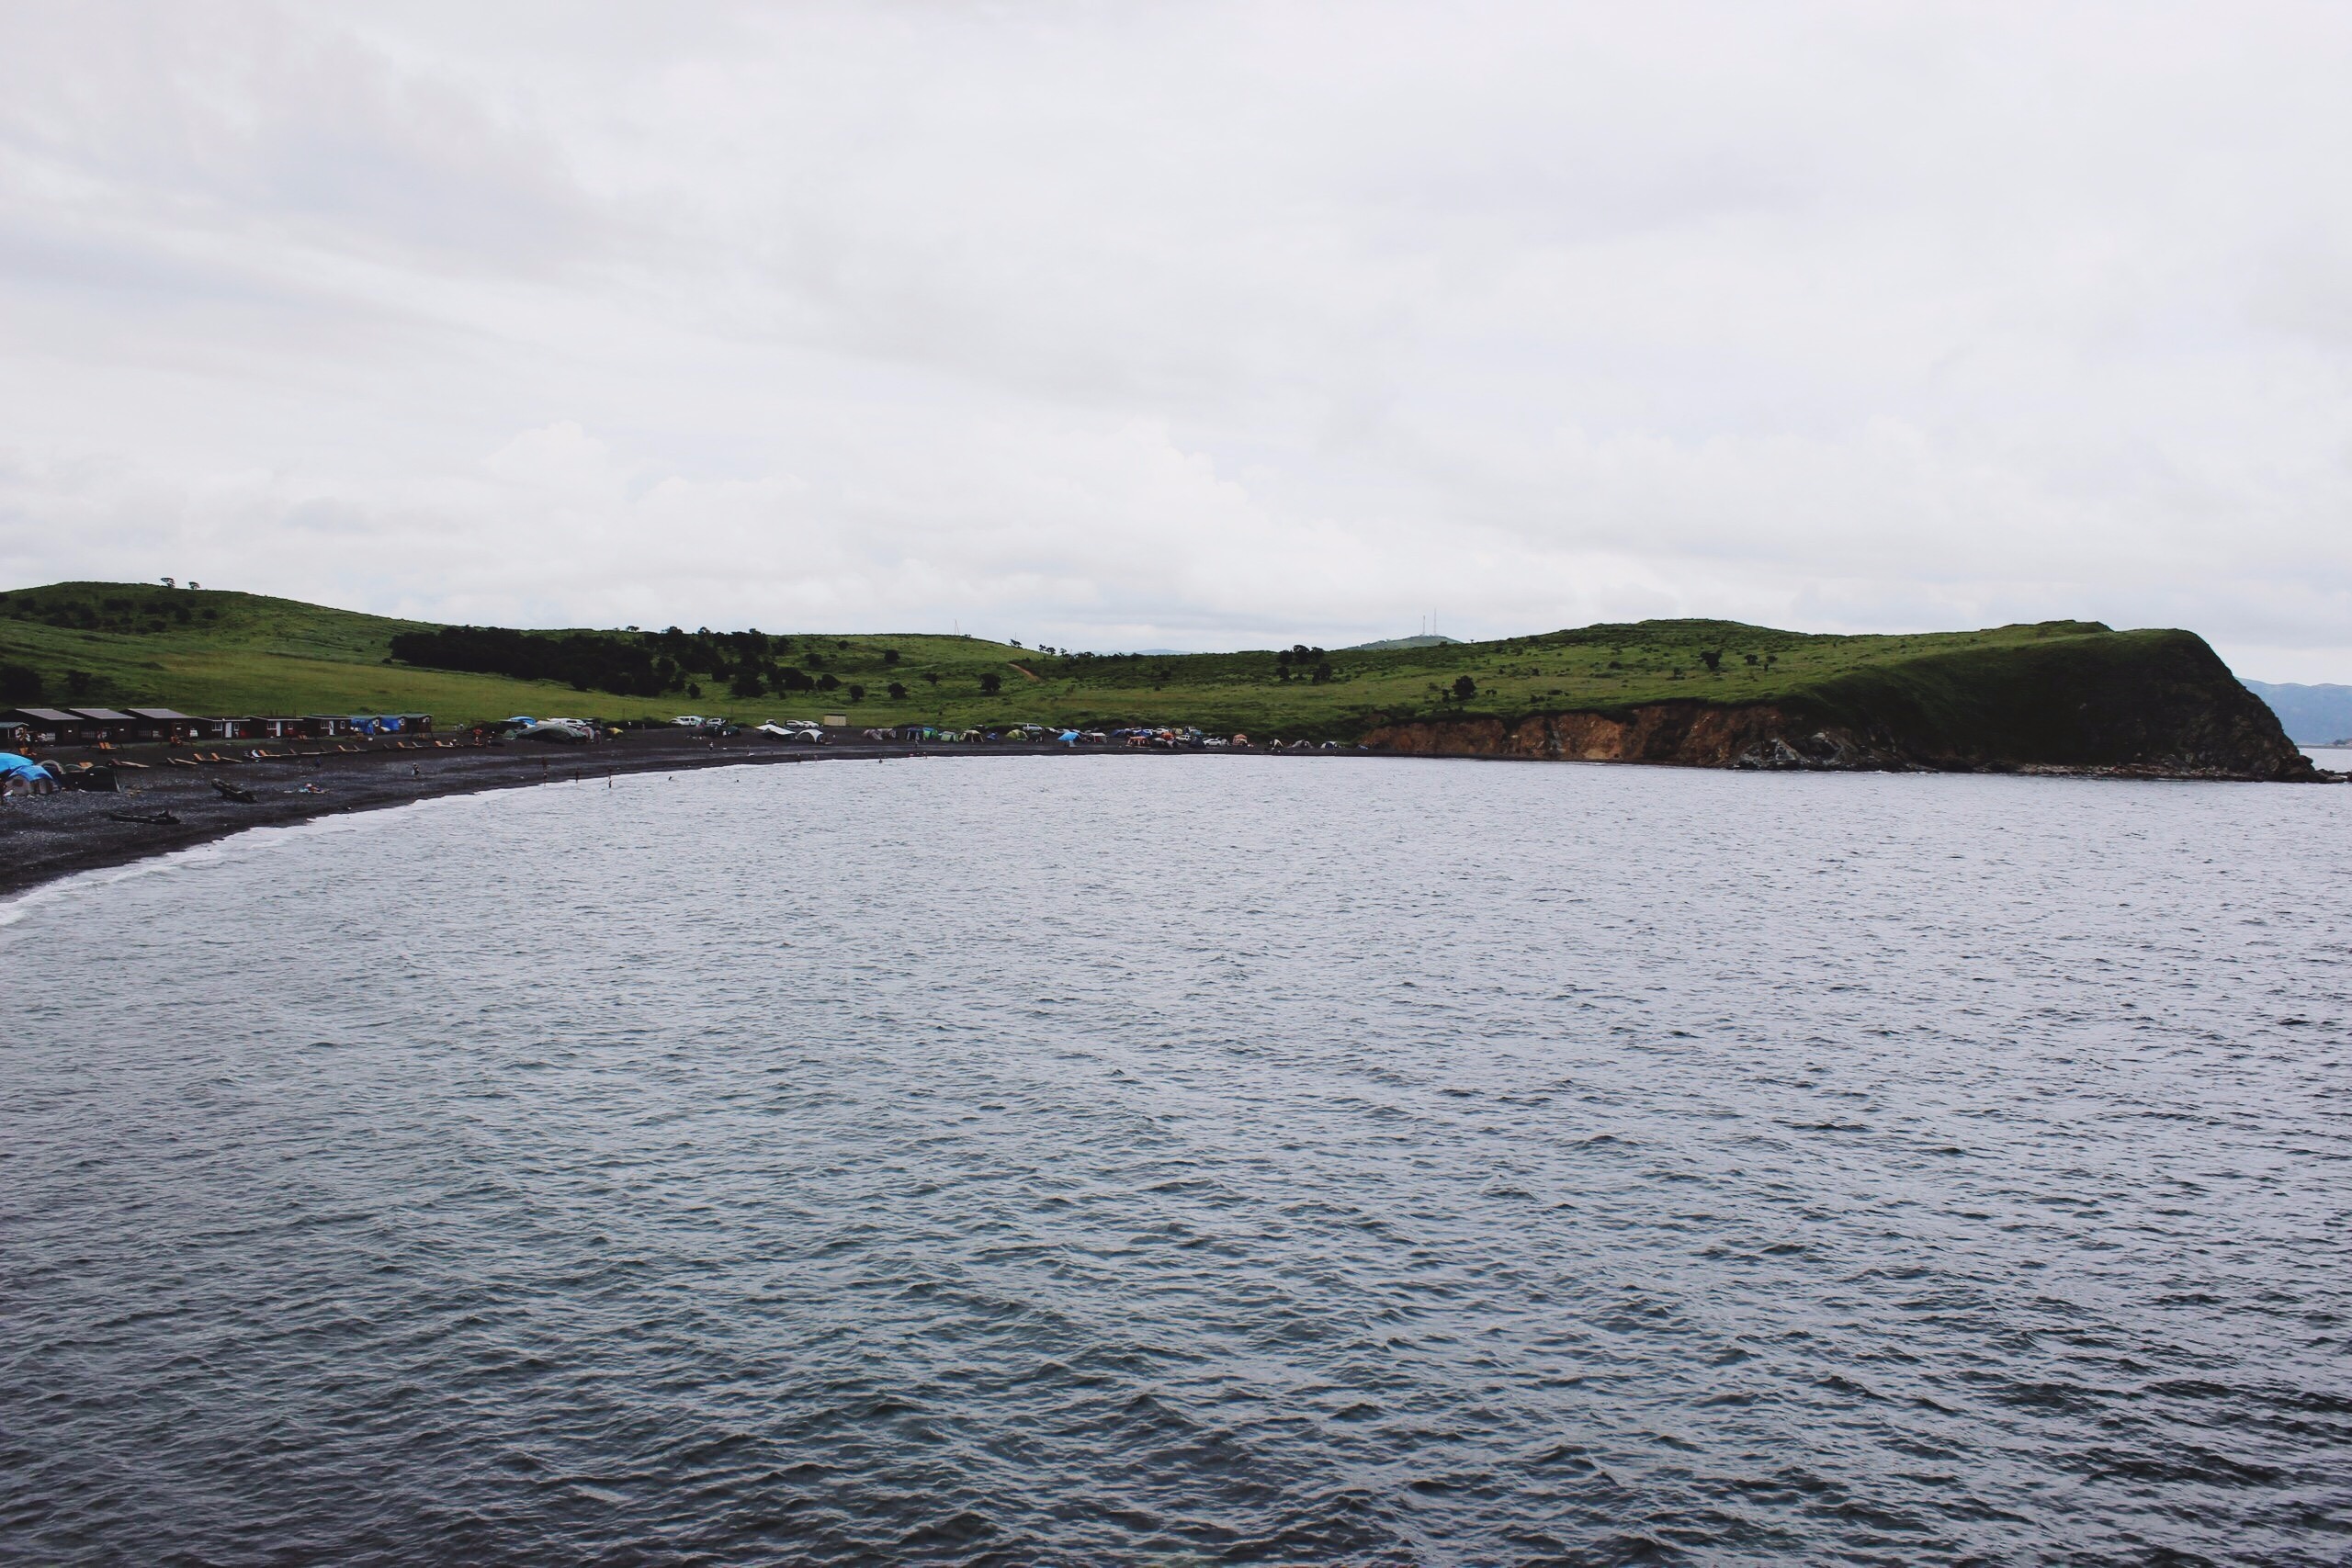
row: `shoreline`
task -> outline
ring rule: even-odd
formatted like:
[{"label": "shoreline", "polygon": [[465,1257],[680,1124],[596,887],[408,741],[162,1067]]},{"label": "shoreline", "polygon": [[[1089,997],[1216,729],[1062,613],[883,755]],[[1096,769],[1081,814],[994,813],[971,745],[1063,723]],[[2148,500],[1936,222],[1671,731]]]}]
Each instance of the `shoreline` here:
[{"label": "shoreline", "polygon": [[[903,742],[836,741],[819,748],[736,738],[722,741],[681,739],[646,730],[583,747],[409,743],[352,752],[295,751],[226,765],[171,766],[164,746],[141,746],[88,758],[126,762],[119,792],[65,791],[41,797],[0,797],[0,903],[83,873],[110,869],[222,840],[248,829],[287,826],[438,798],[637,773],[823,761],[1012,756],[1150,756],[1163,753],[1131,749],[1012,743],[935,748]],[[2018,768],[1986,772],[2129,782],[2221,782],[2176,773],[2115,769]],[[1419,761],[1537,761],[1520,754],[1381,751],[1340,754]],[[169,826],[120,820],[110,813],[164,814],[179,818]],[[248,804],[225,798],[212,785],[215,777],[254,795]],[[2345,783],[2346,774],[2323,773],[2318,782]],[[1805,772],[1871,772],[1829,768]]]},{"label": "shoreline", "polygon": [[[839,761],[972,755],[1127,755],[1124,750],[1093,748],[1076,753],[1059,745],[1002,745],[937,750],[903,743],[837,742],[818,748],[763,742],[677,739],[646,731],[585,747],[561,749],[535,745],[383,748],[356,752],[295,752],[227,765],[171,766],[163,747],[127,748],[110,760],[140,764],[119,773],[119,792],[69,790],[40,797],[0,797],[0,902],[82,873],[104,870],[199,846],[253,828],[290,826],[339,815],[390,808],[427,799],[650,773]],[[251,803],[231,800],[212,786],[216,778],[254,795]],[[172,825],[121,820],[114,814],[174,815]]]}]

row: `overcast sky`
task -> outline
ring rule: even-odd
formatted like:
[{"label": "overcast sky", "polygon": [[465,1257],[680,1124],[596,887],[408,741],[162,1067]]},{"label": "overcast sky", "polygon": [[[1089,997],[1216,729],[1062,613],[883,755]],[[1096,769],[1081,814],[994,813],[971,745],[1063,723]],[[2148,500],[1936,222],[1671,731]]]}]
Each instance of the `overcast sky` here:
[{"label": "overcast sky", "polygon": [[0,584],[166,575],[390,613],[490,622],[973,631],[1088,649],[1333,644],[1435,627],[1465,637],[1654,615],[1704,614],[1825,631],[1943,628],[2062,616],[2197,628],[2255,678],[2352,681],[2352,15],[2345,5],[1435,4],[691,4],[107,5],[0,6]]}]

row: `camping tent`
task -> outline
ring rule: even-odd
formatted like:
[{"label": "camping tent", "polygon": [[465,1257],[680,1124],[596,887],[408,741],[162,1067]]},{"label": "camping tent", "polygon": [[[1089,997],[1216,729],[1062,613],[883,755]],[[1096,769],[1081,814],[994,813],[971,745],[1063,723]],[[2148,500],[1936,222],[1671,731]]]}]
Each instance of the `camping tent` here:
[{"label": "camping tent", "polygon": [[57,787],[56,775],[39,762],[17,753],[0,752],[0,794],[30,792],[46,794]]}]

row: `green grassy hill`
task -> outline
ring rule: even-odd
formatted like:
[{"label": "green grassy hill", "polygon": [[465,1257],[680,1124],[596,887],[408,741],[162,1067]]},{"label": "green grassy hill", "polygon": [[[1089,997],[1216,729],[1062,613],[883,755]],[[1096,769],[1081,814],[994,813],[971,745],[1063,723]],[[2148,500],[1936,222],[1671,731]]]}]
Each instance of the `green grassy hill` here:
[{"label": "green grassy hill", "polygon": [[[238,592],[84,582],[0,592],[0,704],[159,705],[204,715],[423,710],[447,724],[523,714],[664,718],[685,710],[756,721],[848,713],[855,723],[1173,723],[1286,737],[1351,739],[1385,721],[1584,709],[1614,712],[1665,700],[1725,705],[1798,701],[1821,709],[1898,700],[1964,725],[1973,688],[2033,678],[2034,650],[2130,660],[2147,634],[2114,632],[2096,623],[2055,622],[1968,632],[1877,637],[1815,636],[1706,619],[1593,626],[1503,640],[1329,651],[1306,649],[1191,655],[1062,655],[973,638],[924,635],[741,634],[662,642],[661,634],[547,633],[639,657],[691,645],[727,669],[656,673],[662,689],[631,694],[392,662],[393,638],[434,626]],[[777,692],[785,670],[834,689]]]},{"label": "green grassy hill", "polygon": [[[0,592],[0,705],[164,705],[199,716],[424,711],[449,724],[528,713],[625,717],[669,717],[684,710],[753,717],[810,717],[844,709],[846,691],[807,694],[796,702],[730,700],[727,683],[701,677],[655,695],[626,695],[549,682],[417,667],[391,660],[391,640],[400,634],[435,631],[435,626],[257,595],[99,582],[72,582]],[[997,671],[1017,683],[1007,660],[1025,656],[1016,648],[970,638],[912,635],[894,637],[794,638],[800,646],[820,645],[842,686],[872,677],[873,697],[856,711],[890,716],[915,712],[915,699],[891,705],[885,693],[891,679],[950,703],[958,692],[978,696],[978,672]],[[942,673],[937,688],[919,679],[918,669]]]}]

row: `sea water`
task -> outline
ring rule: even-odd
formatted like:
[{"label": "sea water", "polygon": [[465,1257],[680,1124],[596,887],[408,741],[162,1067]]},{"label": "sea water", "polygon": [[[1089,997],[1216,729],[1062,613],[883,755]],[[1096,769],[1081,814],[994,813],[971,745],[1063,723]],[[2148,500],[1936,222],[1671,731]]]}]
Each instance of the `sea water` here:
[{"label": "sea water", "polygon": [[263,837],[49,894],[0,931],[0,1559],[28,1562],[1204,1562],[2342,1561],[2352,1491],[2352,789],[1980,777],[1768,775],[1551,763],[1145,756],[893,761],[650,776],[458,799]]}]

